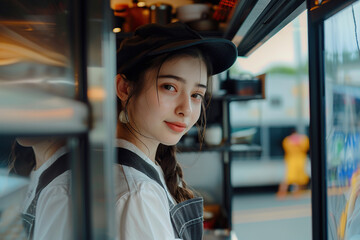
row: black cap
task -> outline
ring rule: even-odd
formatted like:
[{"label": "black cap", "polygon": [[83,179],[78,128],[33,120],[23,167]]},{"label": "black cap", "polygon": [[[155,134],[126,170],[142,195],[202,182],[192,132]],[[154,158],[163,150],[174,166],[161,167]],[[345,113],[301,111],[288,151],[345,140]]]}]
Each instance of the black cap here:
[{"label": "black cap", "polygon": [[185,24],[178,22],[165,25],[156,24],[156,23],[144,25],[136,29],[135,34],[131,37],[123,40],[117,53],[117,63],[118,73],[124,73],[129,69],[140,63],[144,60],[149,57],[171,52],[194,46],[199,47],[203,54],[208,56],[212,65],[213,70],[213,74],[219,73],[231,67],[237,58],[237,48],[231,41],[220,38],[204,38]]}]

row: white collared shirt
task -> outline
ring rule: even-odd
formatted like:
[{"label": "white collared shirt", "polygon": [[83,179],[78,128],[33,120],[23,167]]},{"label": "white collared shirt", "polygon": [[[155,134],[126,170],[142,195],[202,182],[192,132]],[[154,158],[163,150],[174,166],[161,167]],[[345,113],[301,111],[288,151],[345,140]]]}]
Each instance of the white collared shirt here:
[{"label": "white collared shirt", "polygon": [[[40,240],[45,240],[52,239],[56,240],[71,239],[72,229],[72,218],[70,208],[71,201],[70,184],[71,173],[68,169],[67,171],[58,176],[44,188],[41,192],[37,202],[35,221],[35,225],[33,239]],[[63,147],[58,150],[42,165],[36,170],[31,172],[30,177],[30,181],[27,193],[23,204],[23,208],[22,212],[25,213],[34,198],[37,185],[41,174],[53,164],[56,160],[67,152],[65,147]]]},{"label": "white collared shirt", "polygon": [[155,181],[143,173],[133,168],[116,164],[116,184],[115,193],[117,198],[116,203],[116,216],[118,228],[117,231],[117,239],[122,240],[138,239],[155,240],[175,240],[174,231],[170,219],[168,198],[175,204],[171,194],[167,190],[162,169],[147,157],[144,153],[131,143],[122,139],[117,139],[117,147],[125,148],[135,153],[147,163],[151,165],[158,173],[161,181],[167,192]]}]

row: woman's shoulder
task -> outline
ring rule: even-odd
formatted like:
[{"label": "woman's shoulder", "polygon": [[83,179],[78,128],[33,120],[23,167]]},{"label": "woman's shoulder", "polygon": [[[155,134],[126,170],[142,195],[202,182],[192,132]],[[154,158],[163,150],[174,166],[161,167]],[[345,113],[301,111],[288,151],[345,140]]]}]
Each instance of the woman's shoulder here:
[{"label": "woman's shoulder", "polygon": [[71,194],[71,189],[70,191],[71,183],[71,172],[72,171],[68,170],[66,171],[55,178],[41,191],[40,197],[45,196],[43,195],[61,196],[65,196],[69,197]]},{"label": "woman's shoulder", "polygon": [[[118,193],[116,201],[116,220],[118,228],[117,232],[118,236],[118,239],[175,239],[169,213],[169,203],[165,191],[159,184],[142,173],[132,168],[120,165],[117,167],[123,171],[118,175],[122,175],[122,179],[117,179],[118,188],[123,190]],[[141,228],[137,228],[133,226],[141,226]]]},{"label": "woman's shoulder", "polygon": [[131,167],[124,166],[117,163],[115,177],[116,178],[115,183],[115,193],[119,201],[121,199],[125,200],[131,198],[137,197],[142,195],[146,195],[148,197],[152,197],[148,195],[153,195],[156,197],[160,197],[164,202],[168,202],[164,188],[155,181],[143,173]]},{"label": "woman's shoulder", "polygon": [[54,215],[58,214],[67,215],[71,205],[71,201],[70,176],[70,171],[67,171],[57,177],[44,188],[41,192],[38,198],[37,203],[37,209],[36,214],[37,216],[41,215],[41,217],[44,213],[52,212],[56,210],[53,209],[57,209],[56,211],[62,211],[62,213],[58,212]]}]

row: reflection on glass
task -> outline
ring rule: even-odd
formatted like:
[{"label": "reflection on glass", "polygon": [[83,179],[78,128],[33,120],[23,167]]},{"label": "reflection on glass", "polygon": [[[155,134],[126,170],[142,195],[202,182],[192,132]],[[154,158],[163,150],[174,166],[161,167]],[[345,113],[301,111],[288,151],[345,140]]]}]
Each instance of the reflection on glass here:
[{"label": "reflection on glass", "polygon": [[68,19],[68,13],[66,2],[62,1],[38,1],[35,3],[32,1],[21,0],[17,1],[6,1],[2,3],[0,14],[0,84],[13,85],[20,85],[29,88],[34,88],[58,94],[62,96],[74,97],[75,93],[74,83],[69,66],[70,50],[67,19]]},{"label": "reflection on glass", "polygon": [[328,227],[329,239],[360,239],[360,199],[358,195],[360,188],[360,172],[359,168],[360,158],[360,53],[359,45],[360,31],[360,3],[358,1],[325,21],[325,77],[326,111],[327,177],[328,193]]},{"label": "reflection on glass", "polygon": [[86,104],[76,101],[78,85],[74,76],[72,57],[72,44],[70,40],[71,30],[68,1],[59,0],[49,1],[37,1],[18,0],[14,1],[2,1],[0,8],[0,134],[34,134],[67,133],[82,132],[86,130],[88,111]]},{"label": "reflection on glass", "polygon": [[[7,162],[9,175],[5,174],[4,169],[0,176],[7,185],[18,187],[19,195],[21,202],[18,198],[15,204],[6,206],[0,209],[0,235],[2,239],[71,239],[71,213],[70,178],[71,174],[69,165],[70,153],[67,144],[67,139],[56,137],[18,137],[13,142],[12,148],[10,152],[10,158]],[[0,207],[11,197],[12,192],[9,191],[5,192],[0,192]],[[26,179],[26,188],[19,188],[17,181]],[[4,163],[4,158],[0,160]]]}]

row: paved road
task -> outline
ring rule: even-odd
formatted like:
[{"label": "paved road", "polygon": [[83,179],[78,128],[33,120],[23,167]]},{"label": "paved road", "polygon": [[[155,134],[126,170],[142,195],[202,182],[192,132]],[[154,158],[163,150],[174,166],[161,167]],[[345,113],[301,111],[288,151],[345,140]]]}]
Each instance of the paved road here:
[{"label": "paved road", "polygon": [[312,240],[311,219],[311,202],[310,191],[307,191],[297,196],[289,195],[281,199],[277,198],[275,193],[269,193],[241,195],[236,195],[233,200],[233,228],[237,236],[238,240],[260,240],[264,239],[269,240]]}]

